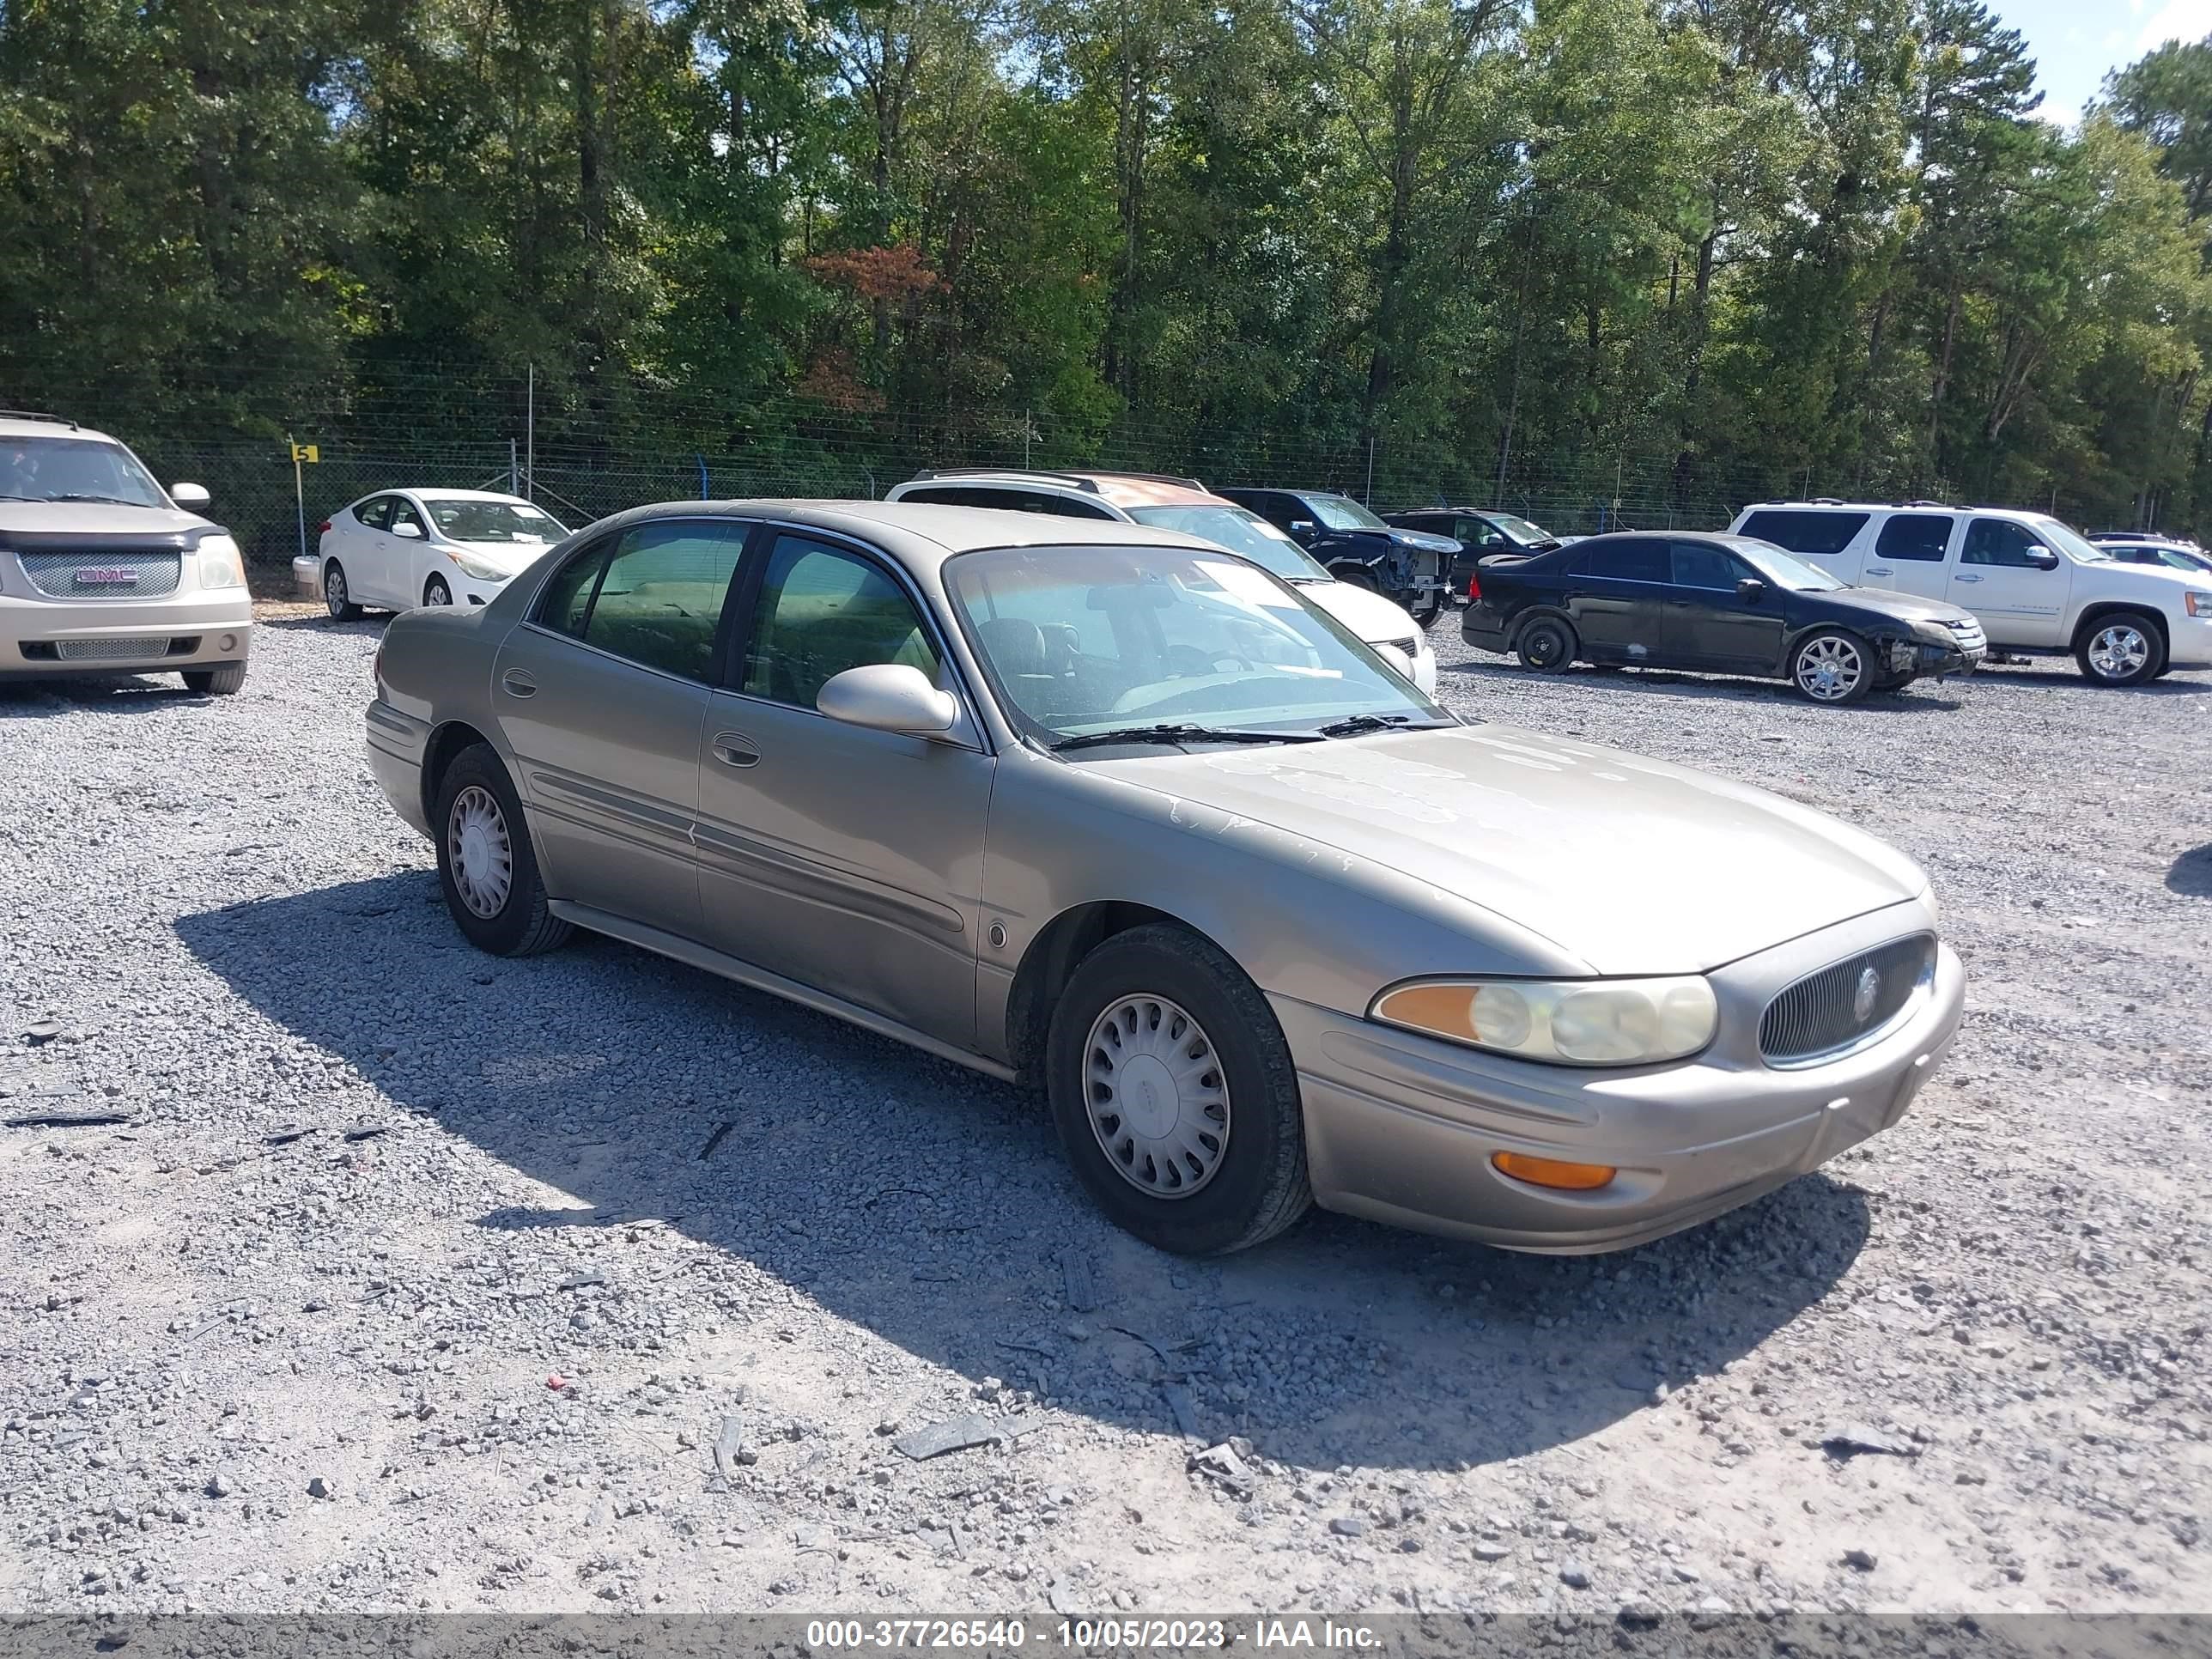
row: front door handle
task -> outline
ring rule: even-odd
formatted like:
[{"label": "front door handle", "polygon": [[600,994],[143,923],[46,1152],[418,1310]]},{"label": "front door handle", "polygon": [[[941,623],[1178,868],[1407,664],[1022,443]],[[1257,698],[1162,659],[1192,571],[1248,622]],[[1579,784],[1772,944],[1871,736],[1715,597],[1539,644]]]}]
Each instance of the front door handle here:
[{"label": "front door handle", "polygon": [[1963,583],[1971,583],[1978,582],[1984,579],[1978,574],[1960,573],[1955,575],[1954,580]]},{"label": "front door handle", "polygon": [[724,732],[716,734],[711,741],[712,752],[719,762],[732,768],[746,769],[757,764],[762,756],[750,739],[737,732]]},{"label": "front door handle", "polygon": [[1893,574],[1893,568],[1881,567],[1869,567],[1865,574],[1871,575],[1885,576]]},{"label": "front door handle", "polygon": [[533,678],[520,669],[509,668],[501,676],[501,686],[511,695],[519,698],[526,698],[534,695],[538,688]]}]

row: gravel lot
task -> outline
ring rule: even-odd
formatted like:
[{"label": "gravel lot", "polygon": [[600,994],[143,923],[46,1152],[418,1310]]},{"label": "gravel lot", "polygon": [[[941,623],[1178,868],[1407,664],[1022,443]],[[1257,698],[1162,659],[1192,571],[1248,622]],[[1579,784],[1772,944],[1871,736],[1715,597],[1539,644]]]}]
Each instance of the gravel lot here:
[{"label": "gravel lot", "polygon": [[[1589,672],[1545,679],[1465,652],[1441,623],[1446,696],[1460,709],[1611,742],[1764,783],[1891,837],[1929,867],[1972,980],[1954,1056],[1900,1128],[1721,1223],[1614,1258],[1522,1259],[1323,1216],[1249,1256],[1198,1265],[1152,1255],[1085,1207],[1038,1105],[1010,1088],[604,940],[510,964],[469,951],[438,903],[429,848],[389,814],[360,759],[376,623],[340,628],[294,613],[264,626],[246,693],[213,702],[151,681],[0,690],[0,1607],[35,1609],[1075,1610],[1802,1608],[2191,1610],[2212,1603],[2206,1322],[2212,1317],[2211,676],[2106,693],[2048,664],[1829,712],[1753,684]],[[896,1449],[907,1431],[978,1412],[1012,1437],[921,1462]],[[54,1112],[112,1112],[125,1123],[15,1127]]]}]

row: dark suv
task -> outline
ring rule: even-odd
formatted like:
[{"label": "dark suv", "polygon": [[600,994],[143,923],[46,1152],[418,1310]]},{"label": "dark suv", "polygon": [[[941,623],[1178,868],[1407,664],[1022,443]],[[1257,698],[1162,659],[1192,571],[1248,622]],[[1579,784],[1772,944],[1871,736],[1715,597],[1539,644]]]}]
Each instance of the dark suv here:
[{"label": "dark suv", "polygon": [[1339,580],[1376,592],[1402,605],[1425,628],[1442,611],[1450,592],[1449,563],[1459,552],[1459,544],[1450,538],[1394,526],[1359,502],[1340,494],[1312,490],[1232,487],[1215,492],[1252,510],[1290,535]]},{"label": "dark suv", "polygon": [[1459,550],[1449,567],[1448,576],[1452,599],[1464,602],[1468,586],[1481,558],[1498,554],[1531,554],[1550,550],[1576,538],[1558,537],[1529,520],[1497,510],[1446,506],[1392,511],[1380,515],[1392,526],[1436,534],[1454,541]]}]

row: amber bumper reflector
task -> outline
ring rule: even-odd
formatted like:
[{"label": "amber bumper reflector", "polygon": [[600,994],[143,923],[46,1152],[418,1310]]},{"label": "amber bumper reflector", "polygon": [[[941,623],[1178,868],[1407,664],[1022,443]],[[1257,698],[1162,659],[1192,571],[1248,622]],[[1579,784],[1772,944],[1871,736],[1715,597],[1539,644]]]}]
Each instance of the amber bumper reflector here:
[{"label": "amber bumper reflector", "polygon": [[1492,1158],[1492,1166],[1504,1174],[1530,1184],[1562,1190],[1585,1191],[1601,1188],[1611,1182],[1618,1171],[1612,1166],[1559,1161],[1510,1152],[1498,1152]]}]

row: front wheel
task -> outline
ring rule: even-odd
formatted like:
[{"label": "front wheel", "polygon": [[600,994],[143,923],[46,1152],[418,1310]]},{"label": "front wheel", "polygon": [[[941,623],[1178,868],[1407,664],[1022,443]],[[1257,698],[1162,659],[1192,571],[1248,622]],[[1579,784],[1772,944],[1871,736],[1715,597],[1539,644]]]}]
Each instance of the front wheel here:
[{"label": "front wheel", "polygon": [[422,602],[425,606],[451,606],[453,603],[453,594],[445,579],[441,575],[434,574],[428,579],[425,586]]},{"label": "front wheel", "polygon": [[549,896],[538,872],[519,799],[495,750],[477,743],[457,756],[440,781],[435,818],[440,882],[449,911],[465,935],[478,948],[495,956],[521,957],[549,951],[567,941],[573,927],[550,914]]},{"label": "front wheel", "polygon": [[1410,609],[1410,613],[1418,625],[1425,629],[1431,626],[1445,609],[1445,599],[1443,593],[1435,592],[1424,603]]},{"label": "front wheel", "polygon": [[1273,1012],[1252,981],[1219,949],[1177,927],[1155,923],[1109,938],[1080,963],[1054,1011],[1046,1046],[1047,1090],[1063,1149],[1091,1196],[1115,1224],[1158,1249],[1193,1256],[1224,1254],[1254,1246],[1291,1225],[1311,1203],[1296,1066]]},{"label": "front wheel", "polygon": [[246,679],[247,665],[242,661],[221,665],[210,669],[181,671],[180,678],[188,690],[202,695],[230,696],[240,691]]},{"label": "front wheel", "polygon": [[2082,633],[2076,643],[2075,656],[2081,673],[2093,683],[2111,686],[2127,686],[2149,682],[2163,672],[2167,653],[2155,625],[2145,613],[2123,611],[2100,617]]},{"label": "front wheel", "polygon": [[362,613],[360,605],[352,601],[346,574],[340,562],[334,559],[326,562],[323,574],[323,589],[327,613],[333,621],[345,622],[358,619]]},{"label": "front wheel", "polygon": [[1873,687],[1875,676],[1869,647],[1856,636],[1840,629],[1821,629],[1801,641],[1790,658],[1790,678],[1800,693],[1814,702],[1831,705],[1840,705],[1860,701]]},{"label": "front wheel", "polygon": [[1563,671],[1571,665],[1578,643],[1571,626],[1556,617],[1540,617],[1528,623],[1516,636],[1515,649],[1519,660],[1527,668],[1540,672]]}]

